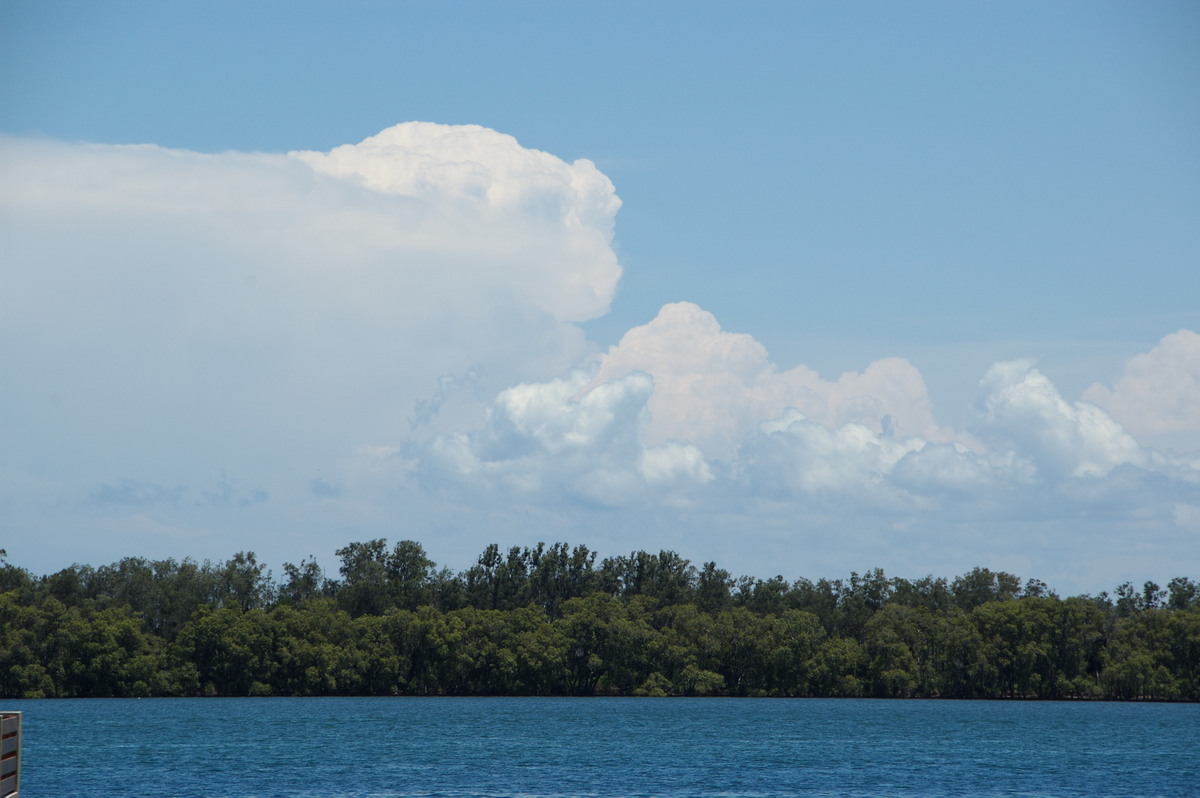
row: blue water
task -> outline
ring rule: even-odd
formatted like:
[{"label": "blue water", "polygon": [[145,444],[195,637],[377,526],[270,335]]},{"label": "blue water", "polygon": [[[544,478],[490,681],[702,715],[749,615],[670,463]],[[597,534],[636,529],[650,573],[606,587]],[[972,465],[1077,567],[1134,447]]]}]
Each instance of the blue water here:
[{"label": "blue water", "polygon": [[52,798],[112,796],[346,797],[645,796],[751,798],[762,796],[1200,796],[1200,705],[846,700],[436,698],[206,699],[7,701],[0,708],[24,711],[23,798]]}]

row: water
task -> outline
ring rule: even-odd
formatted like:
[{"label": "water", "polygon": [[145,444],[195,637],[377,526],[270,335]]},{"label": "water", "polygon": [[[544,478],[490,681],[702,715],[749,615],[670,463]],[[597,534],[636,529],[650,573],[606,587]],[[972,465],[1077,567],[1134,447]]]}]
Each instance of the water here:
[{"label": "water", "polygon": [[452,698],[205,699],[7,701],[0,708],[24,710],[23,798],[214,796],[243,798],[581,796],[845,797],[886,796],[1200,796],[1200,705],[1077,703],[832,700]]}]

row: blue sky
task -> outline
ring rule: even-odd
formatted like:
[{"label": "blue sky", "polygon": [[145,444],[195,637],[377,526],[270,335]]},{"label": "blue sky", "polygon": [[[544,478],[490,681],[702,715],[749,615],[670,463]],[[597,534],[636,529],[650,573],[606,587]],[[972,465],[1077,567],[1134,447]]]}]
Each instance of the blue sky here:
[{"label": "blue sky", "polygon": [[[372,537],[420,539],[439,562],[465,568],[487,542],[581,541],[608,553],[665,548],[753,575],[833,576],[877,566],[904,577],[996,566],[1077,592],[1190,573],[1200,565],[1200,92],[1200,13],[1192,3],[110,3],[0,2],[0,275],[0,357],[4,393],[0,547],[35,572],[127,555],[221,557],[250,548],[275,565]],[[373,146],[321,155],[412,121]]]}]

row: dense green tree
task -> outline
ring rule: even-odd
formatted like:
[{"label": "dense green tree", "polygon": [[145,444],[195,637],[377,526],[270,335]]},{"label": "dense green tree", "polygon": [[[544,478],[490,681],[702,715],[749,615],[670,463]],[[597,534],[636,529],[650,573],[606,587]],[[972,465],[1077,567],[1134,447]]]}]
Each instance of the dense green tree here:
[{"label": "dense green tree", "polygon": [[335,588],[339,606],[355,617],[366,614],[378,614],[393,605],[388,587],[386,539],[376,539],[371,541],[351,543],[335,552],[341,560],[339,569],[342,579]]},{"label": "dense green tree", "polygon": [[534,550],[524,549],[525,556],[529,563],[527,570],[530,583],[530,600],[544,610],[552,619],[560,616],[562,603],[569,599],[585,596],[598,589],[598,579],[594,567],[597,554],[583,545],[569,549],[566,543],[556,543],[549,546],[539,543]]},{"label": "dense green tree", "polygon": [[511,547],[506,556],[502,555],[498,546],[492,543],[482,552],[475,565],[465,574],[465,591],[469,606],[486,609],[511,609],[526,605],[532,601],[532,592],[528,581],[529,563],[527,552],[518,547]]},{"label": "dense green tree", "polygon": [[1021,582],[1019,578],[1005,572],[993,572],[986,568],[977,567],[968,573],[954,579],[950,588],[955,601],[963,610],[968,611],[987,603],[1014,600],[1020,592]]},{"label": "dense green tree", "polygon": [[264,608],[273,603],[275,596],[275,588],[269,571],[259,563],[254,552],[238,552],[218,571],[218,595],[225,601],[231,602],[244,611]]},{"label": "dense green tree", "polygon": [[897,578],[892,580],[892,603],[916,607],[922,607],[931,612],[944,613],[955,604],[955,598],[946,579],[927,576],[913,581]]},{"label": "dense green tree", "polygon": [[812,613],[816,616],[827,634],[840,634],[840,602],[843,582],[839,580],[820,579],[814,583],[802,577],[794,582],[791,593],[793,607]]},{"label": "dense green tree", "polygon": [[279,584],[250,551],[220,563],[126,558],[107,566],[74,565],[40,578],[0,560],[0,697],[208,695],[730,695],[1167,700],[1200,700],[1200,588],[1189,578],[1117,586],[1114,596],[1060,598],[1046,584],[980,568],[956,578],[889,579],[879,568],[833,580],[735,578],[711,561],[698,570],[675,552],[637,552],[596,562],[596,554],[581,546],[488,547],[467,572],[438,569],[417,542],[374,540],[339,548],[340,581],[327,580],[315,559],[285,565]]},{"label": "dense green tree", "polygon": [[25,569],[14,566],[7,562],[7,555],[4,549],[0,549],[0,593],[15,592],[17,600],[24,604],[28,604],[33,601],[37,583],[33,575]]},{"label": "dense green tree", "polygon": [[910,697],[914,695],[931,695],[936,688],[936,674],[934,668],[934,637],[930,616],[924,608],[915,608],[897,604],[889,604],[881,607],[866,624],[864,652],[867,662],[867,688],[872,695],[879,697]]},{"label": "dense green tree", "polygon": [[705,563],[697,575],[696,598],[696,604],[702,610],[709,613],[718,612],[731,606],[733,598],[732,593],[734,581],[728,571],[717,567],[716,563],[711,561]]},{"label": "dense green tree", "polygon": [[811,680],[813,695],[835,697],[856,697],[863,694],[863,683],[864,667],[866,658],[862,648],[855,640],[841,637],[830,636],[820,643],[815,654]]},{"label": "dense green tree", "polygon": [[769,675],[763,686],[774,694],[786,696],[808,696],[813,694],[814,688],[813,682],[819,667],[817,660],[818,651],[826,635],[816,615],[800,610],[790,609],[785,611],[773,622],[773,634],[766,664]]},{"label": "dense green tree", "polygon": [[748,577],[743,577],[737,581],[733,598],[736,605],[759,614],[780,614],[790,607],[790,585],[780,574],[770,579],[765,580]]},{"label": "dense green tree", "polygon": [[313,556],[302,560],[299,566],[285,561],[283,568],[286,580],[278,589],[278,597],[281,602],[293,605],[299,605],[311,600],[328,594],[330,590],[320,566]]},{"label": "dense green tree", "polygon": [[775,616],[766,616],[755,613],[744,607],[736,607],[716,613],[707,638],[703,642],[709,654],[709,669],[722,675],[726,692],[733,695],[747,695],[761,693],[772,664],[771,655],[778,645],[775,636]]},{"label": "dense green tree", "polygon": [[567,687],[572,694],[589,695],[599,692],[629,692],[644,682],[649,673],[643,663],[648,641],[653,632],[648,620],[644,602],[636,600],[625,602],[604,593],[594,593],[586,597],[569,599],[563,606],[563,617],[556,623],[567,643],[566,657]]},{"label": "dense green tree", "polygon": [[1176,577],[1169,581],[1167,589],[1168,593],[1167,605],[1170,610],[1184,610],[1194,607],[1200,606],[1200,585],[1192,580],[1185,577]]},{"label": "dense green tree", "polygon": [[697,572],[690,562],[674,552],[663,550],[656,555],[643,551],[636,551],[627,556],[617,556],[603,560],[600,567],[599,584],[603,590],[617,596],[628,598],[639,596],[648,597],[662,604],[688,603],[693,600]]}]

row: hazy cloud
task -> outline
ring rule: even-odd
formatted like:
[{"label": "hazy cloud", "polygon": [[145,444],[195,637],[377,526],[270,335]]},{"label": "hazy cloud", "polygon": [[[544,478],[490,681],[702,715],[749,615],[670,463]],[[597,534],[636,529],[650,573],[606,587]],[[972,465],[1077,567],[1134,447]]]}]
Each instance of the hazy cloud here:
[{"label": "hazy cloud", "polygon": [[230,477],[222,470],[216,489],[202,493],[204,503],[217,507],[234,507],[243,508],[269,501],[269,493],[262,488],[246,486],[243,480]]},{"label": "hazy cloud", "polygon": [[327,499],[337,498],[342,492],[339,486],[335,483],[317,477],[310,480],[309,485],[309,489],[312,494],[320,498]]},{"label": "hazy cloud", "polygon": [[165,503],[172,504],[177,503],[186,491],[182,486],[166,487],[153,483],[129,479],[121,479],[116,486],[103,483],[90,493],[85,502],[91,505],[104,505],[130,507],[146,507]]},{"label": "hazy cloud", "polygon": [[441,375],[437,381],[437,389],[431,397],[416,400],[414,405],[411,423],[414,429],[425,426],[435,419],[447,404],[453,399],[478,388],[482,374],[482,366],[469,368],[463,375]]}]

